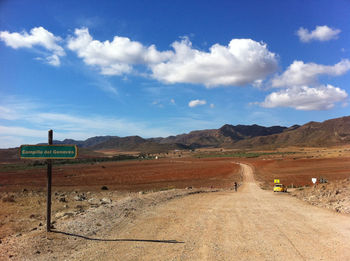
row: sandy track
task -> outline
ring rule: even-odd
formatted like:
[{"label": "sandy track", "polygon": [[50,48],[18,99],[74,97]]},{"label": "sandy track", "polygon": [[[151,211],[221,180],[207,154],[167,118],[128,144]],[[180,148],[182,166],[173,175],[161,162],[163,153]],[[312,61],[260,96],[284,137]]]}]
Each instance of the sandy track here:
[{"label": "sandy track", "polygon": [[[133,222],[117,230],[111,232],[110,237],[111,241],[93,241],[83,253],[79,251],[71,258],[81,260],[350,260],[350,217],[312,206],[284,194],[278,194],[260,189],[255,182],[252,169],[248,165],[240,164],[244,175],[244,181],[238,192],[233,191],[191,195],[187,197],[173,200],[144,213]],[[146,240],[160,240],[154,243]],[[123,241],[119,239],[129,239]]]}]

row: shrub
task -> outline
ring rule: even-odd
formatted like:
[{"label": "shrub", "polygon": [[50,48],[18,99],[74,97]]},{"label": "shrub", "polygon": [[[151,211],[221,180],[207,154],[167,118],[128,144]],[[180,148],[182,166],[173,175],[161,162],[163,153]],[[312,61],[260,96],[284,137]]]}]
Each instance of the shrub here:
[{"label": "shrub", "polygon": [[4,202],[13,202],[11,203],[15,202],[15,199],[13,195],[9,196],[5,196],[2,200]]}]

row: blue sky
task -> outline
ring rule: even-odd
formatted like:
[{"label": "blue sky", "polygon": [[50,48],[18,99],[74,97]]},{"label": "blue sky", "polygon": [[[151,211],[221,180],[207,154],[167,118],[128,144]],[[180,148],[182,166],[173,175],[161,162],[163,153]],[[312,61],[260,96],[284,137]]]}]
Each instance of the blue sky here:
[{"label": "blue sky", "polygon": [[0,5],[0,148],[4,148],[47,141],[47,130],[54,129],[54,139],[85,139],[93,136],[104,135],[155,137],[174,135],[201,129],[218,128],[225,124],[257,124],[266,126],[279,125],[287,126],[349,115],[350,50],[349,1],[249,1],[35,1],[1,0]]}]

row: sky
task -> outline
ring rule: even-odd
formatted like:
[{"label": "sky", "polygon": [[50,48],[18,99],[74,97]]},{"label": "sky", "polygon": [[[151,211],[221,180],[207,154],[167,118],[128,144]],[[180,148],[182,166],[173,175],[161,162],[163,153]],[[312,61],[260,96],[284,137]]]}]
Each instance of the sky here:
[{"label": "sky", "polygon": [[349,103],[350,85],[350,2],[345,0],[315,1],[288,0],[200,1],[153,0],[145,1],[100,1],[0,0],[0,148],[16,147],[22,144],[34,144],[47,141],[47,131],[53,128],[55,140],[71,139],[84,140],[90,137],[108,135],[120,136],[163,137],[185,133],[195,130],[218,128],[225,124],[258,124],[264,126],[304,124],[310,121],[320,121],[350,115]]}]

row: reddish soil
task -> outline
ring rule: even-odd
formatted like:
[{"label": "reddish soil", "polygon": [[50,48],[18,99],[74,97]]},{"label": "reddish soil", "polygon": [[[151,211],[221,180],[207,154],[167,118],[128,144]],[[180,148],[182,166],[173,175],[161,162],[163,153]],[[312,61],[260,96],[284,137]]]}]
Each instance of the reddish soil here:
[{"label": "reddish soil", "polygon": [[[214,193],[200,193],[195,190],[172,190],[148,193],[133,193],[125,198],[121,198],[111,192],[104,191],[104,196],[109,203],[92,204],[83,211],[79,208],[72,211],[73,195],[84,194],[72,192],[59,196],[65,197],[71,208],[64,208],[55,213],[55,228],[52,233],[46,233],[44,227],[39,225],[40,219],[14,234],[1,238],[0,260],[153,260],[315,260],[350,260],[350,217],[306,204],[284,193],[275,193],[261,190],[255,182],[253,170],[247,165],[241,163],[243,182],[236,193],[234,190],[218,190]],[[98,192],[84,193],[88,198],[78,203],[96,201]],[[11,218],[12,225],[24,219],[14,212]],[[6,203],[20,206],[21,202],[18,198],[18,202]],[[209,189],[205,192],[215,192]]]},{"label": "reddish soil", "polygon": [[[111,213],[124,213],[126,217],[132,216],[134,209],[129,206],[129,202],[139,202],[140,206],[144,205],[143,201],[137,201],[142,197],[147,196],[159,198],[160,193],[187,193],[193,190],[173,190],[147,193],[153,191],[190,187],[197,188],[231,188],[234,181],[242,181],[240,166],[232,162],[245,162],[255,169],[255,178],[267,189],[271,189],[274,178],[279,178],[282,184],[300,186],[311,185],[311,177],[323,177],[330,181],[343,180],[350,177],[350,157],[314,158],[308,158],[309,154],[297,156],[293,154],[288,157],[283,158],[273,158],[269,155],[251,159],[239,158],[202,158],[198,159],[190,158],[170,158],[155,160],[109,162],[86,164],[54,165],[53,170],[53,218],[59,226],[65,220],[73,222],[77,217],[86,218],[82,214],[94,211],[95,205],[105,213],[106,205],[100,202],[105,198],[117,203],[126,197],[131,197],[123,211],[128,210],[129,212],[111,210]],[[49,249],[52,245],[45,236],[46,184],[46,167],[27,167],[23,164],[14,167],[18,169],[0,168],[0,243],[9,247],[8,257],[15,252],[11,247],[19,242],[30,242],[34,239],[44,240]],[[198,205],[198,209],[210,210],[225,202],[242,205],[238,220],[251,221],[252,225],[260,223],[253,218],[257,216],[254,208],[250,216],[246,213],[248,208],[244,201],[246,197],[250,198],[250,202],[258,205],[265,213],[266,209],[275,210],[271,206],[282,205],[276,213],[268,213],[264,220],[271,223],[271,216],[285,214],[284,208],[288,205],[288,209],[299,203],[291,202],[280,203],[274,202],[264,207],[265,198],[257,195],[258,189],[254,188],[254,193],[247,195],[243,193],[237,193],[240,197],[235,200],[230,199],[232,191],[227,190],[228,196],[223,197],[226,201],[219,197],[213,201],[208,201],[205,196],[200,202],[212,205]],[[320,184],[316,192],[302,188],[294,190],[302,192],[296,196],[315,205],[325,206],[344,213],[349,213],[348,186],[344,187],[344,182],[338,181],[339,186],[330,183],[326,185]],[[269,197],[275,197],[280,201],[280,197],[288,197],[284,194],[277,195],[270,190],[263,192]],[[247,238],[255,238],[256,230],[267,225],[263,224],[248,233]],[[58,246],[54,253],[59,253],[73,242],[75,238],[62,247]],[[237,209],[236,205],[222,207],[225,213],[234,213],[226,209]],[[217,210],[200,216],[206,220],[211,215],[215,214]],[[84,201],[77,200],[76,197],[83,194],[87,196]],[[36,255],[37,245],[33,248],[29,248],[32,255]],[[97,221],[100,217],[93,216],[96,226],[102,226]],[[302,213],[309,215],[310,210],[302,208]],[[129,191],[148,191],[145,193],[129,193]],[[214,242],[222,241],[216,238],[209,245],[215,246]],[[102,186],[106,186],[110,189],[106,191],[100,190]],[[191,209],[196,204],[185,201],[186,205],[191,205]],[[84,227],[91,227],[90,223],[85,221]],[[187,213],[193,213],[186,208],[180,207]],[[293,210],[287,216],[291,216],[295,221]],[[313,234],[314,226],[311,231],[305,234]],[[70,214],[74,216],[64,216],[60,214]],[[217,224],[214,217],[211,223]],[[53,253],[50,248],[46,253]],[[145,207],[153,205],[153,201]],[[284,223],[276,227],[284,227]],[[202,231],[200,227],[194,231]],[[192,217],[185,220],[194,220]],[[304,227],[297,223],[299,228]],[[281,220],[286,220],[285,215]],[[115,221],[114,216],[110,220]],[[239,192],[244,189],[240,187]],[[51,260],[43,258],[40,260]],[[237,227],[231,230],[236,231]],[[277,157],[281,155],[271,155]],[[226,220],[221,223],[226,224]],[[31,237],[29,241],[27,235]],[[19,249],[17,253],[22,253]]]},{"label": "reddish soil", "polygon": [[[237,159],[229,158],[203,158],[199,159],[189,158],[173,159],[169,158],[156,160],[109,162],[86,164],[54,165],[53,172],[53,187],[62,190],[99,190],[103,185],[113,190],[135,191],[146,190],[159,190],[173,188],[200,187],[226,188],[231,187],[233,180],[240,181],[239,165],[231,163],[236,160],[250,164],[255,170],[256,179],[266,188],[272,188],[274,179],[279,178],[280,182],[288,186],[298,186],[312,185],[311,178],[315,177],[319,180],[320,176],[330,181],[344,179],[350,177],[350,157],[324,158],[291,158],[264,159],[260,158],[248,159],[241,158]],[[46,190],[46,167],[19,170],[0,171],[0,191],[20,191],[25,188],[42,191]]]},{"label": "reddish soil", "polygon": [[[57,212],[81,211],[90,207],[88,200],[78,201],[73,198],[85,190],[88,199],[112,198],[113,200],[119,200],[131,191],[154,191],[188,187],[199,188],[232,188],[234,180],[241,181],[239,165],[233,164],[231,159],[188,159],[167,159],[136,161],[106,162],[101,163],[87,164],[53,165],[52,191],[53,211],[53,218]],[[17,165],[17,170],[8,171],[0,170],[0,242],[3,237],[26,232],[32,229],[41,229],[45,226],[46,194],[46,166],[23,169],[25,165]],[[101,186],[107,186],[109,190],[105,191],[101,190]],[[60,201],[64,197],[64,201]]]},{"label": "reddish soil", "polygon": [[[200,187],[227,188],[232,186],[232,180],[240,180],[239,166],[232,163],[232,159],[187,159],[166,159],[142,161],[105,162],[101,163],[87,164],[54,165],[52,184],[55,189],[66,190],[100,190],[102,186],[106,186],[110,189],[115,190],[126,190],[130,191],[149,190],[159,190],[173,188]],[[39,168],[2,172],[0,172],[0,191],[17,191],[25,189],[46,190],[46,167]]]},{"label": "reddish soil", "polygon": [[290,186],[307,186],[313,184],[311,178],[317,178],[318,182],[321,176],[329,181],[341,180],[350,177],[350,157],[340,157],[338,158],[308,159],[297,159],[289,158],[273,160],[261,160],[263,159],[245,160],[245,161],[254,167],[257,180],[263,183],[263,186],[269,188],[273,186],[273,179],[280,179],[280,183]]}]

